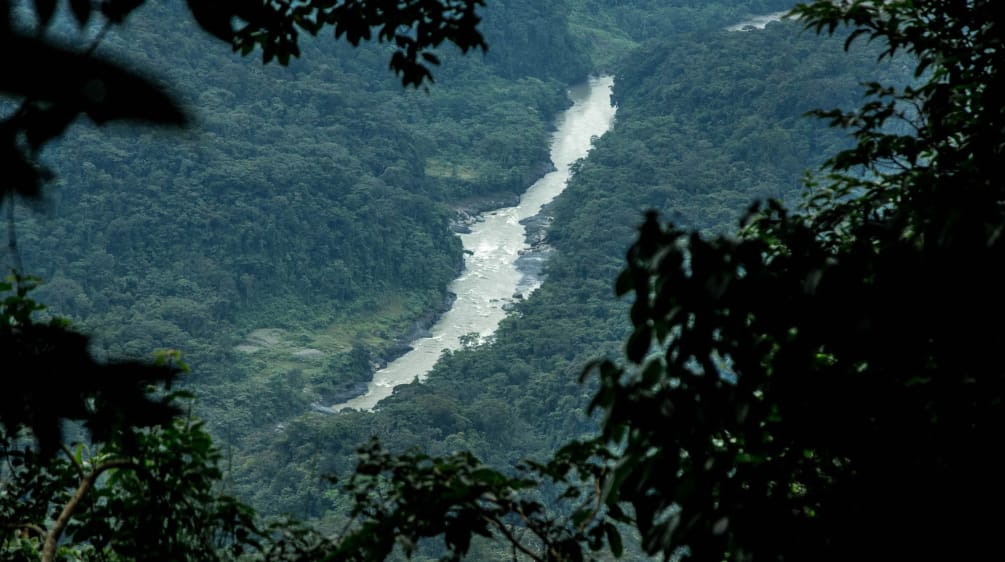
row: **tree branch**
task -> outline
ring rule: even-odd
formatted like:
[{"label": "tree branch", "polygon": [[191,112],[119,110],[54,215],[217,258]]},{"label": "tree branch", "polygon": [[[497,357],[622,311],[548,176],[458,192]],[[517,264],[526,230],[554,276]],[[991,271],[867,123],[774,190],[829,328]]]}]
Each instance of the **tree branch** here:
[{"label": "tree branch", "polygon": [[8,229],[8,249],[13,269],[19,274],[23,273],[23,266],[17,242],[15,219],[15,192],[12,188],[8,193],[8,205],[7,209]]},{"label": "tree branch", "polygon": [[92,471],[82,478],[79,486],[65,506],[49,531],[45,536],[45,541],[42,553],[41,562],[53,562],[58,542],[71,517],[82,499],[93,486],[100,475],[105,471],[118,468],[140,468],[137,463],[129,459],[113,459],[100,464]]},{"label": "tree branch", "polygon": [[7,524],[3,525],[3,528],[14,529],[21,529],[34,531],[36,533],[41,537],[44,538],[46,537],[46,533],[44,529],[38,525],[31,523],[15,523],[13,524]]},{"label": "tree branch", "polygon": [[64,453],[77,470],[78,473],[82,479],[86,477],[83,467],[70,450],[65,444],[61,444],[61,448]]},{"label": "tree branch", "polygon": [[541,557],[522,544],[509,530],[505,525],[496,518],[482,514],[481,516],[485,521],[490,523],[499,530],[515,549],[517,549],[522,552],[533,560],[540,562],[544,562],[545,559]]},{"label": "tree branch", "polygon": [[[560,558],[555,550],[552,542],[547,536],[547,535],[536,527],[533,520],[529,517],[519,505],[517,505],[514,511],[518,514],[525,524],[527,528],[542,541],[542,544],[551,555],[549,559],[560,560]],[[540,558],[536,558],[537,560],[541,560]]]}]

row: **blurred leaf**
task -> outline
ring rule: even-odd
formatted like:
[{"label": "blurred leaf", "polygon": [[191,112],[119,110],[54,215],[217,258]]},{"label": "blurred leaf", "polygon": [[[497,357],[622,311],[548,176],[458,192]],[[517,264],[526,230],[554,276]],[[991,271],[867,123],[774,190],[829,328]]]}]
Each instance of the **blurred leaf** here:
[{"label": "blurred leaf", "polygon": [[620,558],[623,554],[624,548],[621,535],[615,526],[610,523],[605,523],[604,528],[609,546],[610,546],[612,554],[617,558]]},{"label": "blurred leaf", "polygon": [[[125,18],[136,9],[143,5],[146,0],[102,0],[101,7],[102,14],[112,23],[120,24],[124,22]],[[84,0],[75,0],[79,2]]]},{"label": "blurred leaf", "polygon": [[56,8],[56,0],[33,0],[34,2],[36,15],[41,28],[47,28],[50,24]]},{"label": "blurred leaf", "polygon": [[83,56],[40,39],[15,35],[0,41],[0,48],[21,53],[22,56],[0,58],[0,92],[15,96],[57,105],[59,114],[84,113],[99,125],[114,120],[131,120],[171,126],[181,126],[187,124],[187,117],[176,101],[155,83],[117,65],[89,56]]},{"label": "blurred leaf", "polygon": [[92,7],[91,0],[70,0],[69,2],[72,13],[78,24],[82,27],[87,24],[90,18]]}]

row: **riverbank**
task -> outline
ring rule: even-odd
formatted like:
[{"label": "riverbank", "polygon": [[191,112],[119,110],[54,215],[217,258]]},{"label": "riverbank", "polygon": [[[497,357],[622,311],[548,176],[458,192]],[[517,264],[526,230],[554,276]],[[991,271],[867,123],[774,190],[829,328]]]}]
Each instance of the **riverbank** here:
[{"label": "riverbank", "polygon": [[741,32],[759,30],[764,29],[768,24],[781,21],[788,12],[786,11],[781,11],[768,14],[751,17],[736,24],[725,27],[726,31],[735,32]]},{"label": "riverbank", "polygon": [[563,191],[571,173],[571,165],[589,152],[593,139],[605,133],[612,126],[615,109],[611,104],[612,77],[591,78],[587,84],[570,89],[573,105],[558,117],[550,149],[553,167],[520,196],[518,204],[475,214],[466,209],[454,228],[458,230],[464,246],[465,270],[448,288],[458,299],[430,331],[429,335],[413,342],[411,351],[376,372],[364,395],[335,404],[324,411],[339,411],[345,409],[373,409],[380,400],[390,395],[396,386],[423,379],[445,350],[460,349],[461,342],[486,341],[515,302],[532,293],[540,284],[539,274],[548,256],[544,233],[550,220],[547,216],[536,220],[544,207]]}]

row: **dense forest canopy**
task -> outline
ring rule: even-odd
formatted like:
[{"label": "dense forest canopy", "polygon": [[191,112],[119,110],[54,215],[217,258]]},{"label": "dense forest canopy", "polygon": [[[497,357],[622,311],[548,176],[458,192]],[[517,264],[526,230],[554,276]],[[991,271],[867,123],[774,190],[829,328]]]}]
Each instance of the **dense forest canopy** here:
[{"label": "dense forest canopy", "polygon": [[[18,276],[6,285],[1,330],[5,368],[0,515],[5,556],[28,560],[58,557],[215,560],[228,557],[374,559],[396,552],[419,558],[578,560],[586,556],[688,556],[699,559],[839,559],[858,554],[865,540],[889,556],[969,553],[988,548],[998,517],[981,518],[970,508],[975,497],[1001,499],[992,447],[1001,419],[1001,373],[980,350],[1000,347],[1001,334],[975,320],[998,315],[1000,198],[990,166],[1001,152],[998,19],[989,2],[815,2],[796,11],[806,25],[781,21],[755,31],[724,31],[744,18],[789,9],[788,2],[586,1],[403,2],[406,16],[439,4],[462,15],[430,34],[373,34],[389,43],[367,46],[363,27],[342,28],[351,45],[307,37],[322,24],[373,23],[385,3],[275,3],[257,11],[229,1],[191,8],[165,3],[5,2],[0,89],[13,100],[3,121],[6,207],[17,241],[14,266],[47,281]],[[492,343],[444,355],[425,384],[405,385],[375,413],[316,414],[309,404],[351,392],[450,301],[445,288],[462,263],[455,214],[506,203],[547,167],[546,137],[567,85],[592,71],[614,72],[619,119],[550,210],[548,282],[504,322]],[[95,102],[85,88],[37,98],[56,76],[36,73],[32,56],[66,69],[67,46],[46,44],[50,33],[82,40],[61,85],[93,74],[125,88]],[[264,512],[309,517],[315,527],[261,525],[248,508],[213,487],[219,481]],[[99,124],[119,118],[188,127],[174,136],[142,127],[68,125],[80,114]],[[187,365],[182,387],[197,393],[198,422],[176,392],[147,394],[147,385],[175,380]],[[228,53],[221,40],[289,66],[263,66]],[[77,426],[52,425],[59,416],[86,421],[91,446],[58,446],[85,437]],[[407,84],[437,78],[428,91],[405,89],[385,70],[388,60]],[[13,192],[32,197],[53,176],[41,204],[14,206]],[[325,350],[319,362],[290,358],[303,349]],[[136,360],[161,347],[184,350],[161,353],[153,366]],[[804,171],[822,165],[803,201]],[[210,438],[227,446],[226,473]],[[815,107],[836,128],[802,116]],[[322,474],[354,474],[334,487]],[[42,449],[24,448],[33,427]],[[628,362],[590,361],[626,353]]]}]

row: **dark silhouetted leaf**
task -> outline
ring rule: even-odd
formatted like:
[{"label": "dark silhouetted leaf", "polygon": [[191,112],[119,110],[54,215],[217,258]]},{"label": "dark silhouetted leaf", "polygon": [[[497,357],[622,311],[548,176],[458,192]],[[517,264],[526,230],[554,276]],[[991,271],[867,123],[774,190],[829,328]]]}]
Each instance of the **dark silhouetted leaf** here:
[{"label": "dark silhouetted leaf", "polygon": [[34,0],[35,10],[40,27],[47,28],[50,24],[56,8],[56,0]]},{"label": "dark silhouetted leaf", "polygon": [[59,105],[62,112],[76,112],[85,114],[99,125],[113,120],[132,120],[164,125],[181,126],[187,122],[186,115],[172,97],[156,84],[116,65],[93,57],[83,56],[35,38],[15,36],[2,41],[2,47],[25,54],[17,57],[4,57],[0,63],[0,92]]},{"label": "dark silhouetted leaf", "polygon": [[69,4],[70,4],[71,11],[78,24],[82,27],[89,21],[91,15],[92,5],[91,0],[70,0]]}]

